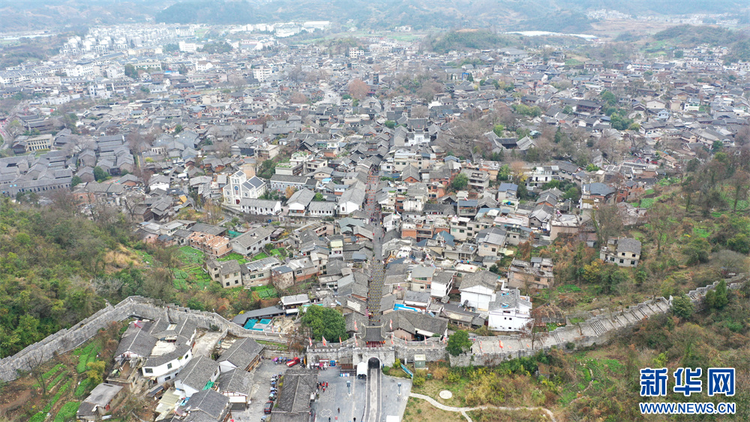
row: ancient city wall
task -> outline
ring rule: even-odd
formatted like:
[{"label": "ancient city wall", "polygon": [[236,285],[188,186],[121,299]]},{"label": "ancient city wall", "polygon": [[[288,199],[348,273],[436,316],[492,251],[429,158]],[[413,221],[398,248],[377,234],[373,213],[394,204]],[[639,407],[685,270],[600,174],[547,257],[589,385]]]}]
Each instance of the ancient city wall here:
[{"label": "ancient city wall", "polygon": [[[660,297],[637,304],[617,312],[605,312],[587,319],[583,322],[564,326],[536,338],[520,335],[480,337],[476,339],[470,352],[459,356],[449,356],[451,366],[493,366],[510,359],[532,356],[541,350],[548,350],[554,347],[561,349],[573,349],[605,344],[617,337],[630,332],[640,322],[652,316],[667,313],[671,307],[671,299]],[[716,288],[719,280],[710,285],[689,291],[688,295],[697,309],[701,308],[707,292]],[[726,281],[729,289],[738,289],[744,282],[746,275],[742,274]]]},{"label": "ancient city wall", "polygon": [[[215,313],[198,311],[172,305],[167,305],[138,296],[132,296],[113,306],[109,304],[104,308],[70,328],[61,330],[27,347],[18,353],[0,360],[0,381],[10,381],[16,379],[18,370],[25,371],[30,370],[30,364],[51,359],[57,354],[69,352],[89,340],[112,321],[122,321],[132,317],[155,319],[167,316],[167,311],[172,316],[188,317],[200,327],[219,331],[240,337],[284,341],[280,333],[260,333],[244,329]],[[670,308],[670,300],[661,297],[629,307],[622,311],[597,315],[577,324],[569,324],[534,340],[520,335],[478,337],[469,353],[457,357],[449,356],[452,366],[485,365],[495,365],[505,360],[534,354],[540,350],[547,350],[553,347],[564,348],[571,345],[575,348],[604,344],[619,335],[630,330],[640,321],[654,315],[666,313]],[[431,338],[426,342],[411,342],[395,339],[393,344],[386,340],[382,359],[386,365],[392,364],[390,355],[411,363],[417,354],[425,354],[428,361],[438,361],[446,358],[445,344]],[[365,356],[380,353],[364,347],[356,347],[351,338],[341,345],[332,344],[327,347],[317,344],[307,350],[308,359],[313,362],[319,359],[340,359],[345,356]],[[699,309],[702,305],[706,292],[715,288],[718,282],[692,291],[687,294]],[[740,288],[745,278],[744,274],[726,281],[730,289]]]},{"label": "ancient city wall", "polygon": [[220,331],[241,337],[266,338],[270,340],[279,338],[279,334],[263,334],[247,330],[229,321],[215,313],[197,311],[171,305],[164,306],[152,300],[137,296],[132,296],[113,306],[109,304],[104,308],[70,328],[61,330],[34,344],[30,345],[18,353],[0,360],[0,380],[7,381],[13,380],[18,376],[17,370],[26,371],[30,369],[30,363],[43,362],[53,358],[56,354],[63,354],[76,348],[93,337],[102,329],[106,328],[108,324],[114,321],[122,321],[131,317],[137,317],[155,319],[166,316],[169,310],[171,316],[186,317],[194,322],[200,327]]}]

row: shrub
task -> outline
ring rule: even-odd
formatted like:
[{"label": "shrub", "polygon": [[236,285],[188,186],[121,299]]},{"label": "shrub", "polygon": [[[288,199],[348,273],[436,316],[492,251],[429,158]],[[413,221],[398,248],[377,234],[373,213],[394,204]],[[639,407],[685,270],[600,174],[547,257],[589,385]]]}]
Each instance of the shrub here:
[{"label": "shrub", "polygon": [[575,343],[571,342],[567,342],[565,345],[566,349],[570,350],[574,350],[575,348]]},{"label": "shrub", "polygon": [[384,366],[382,370],[384,374],[389,374],[391,369],[389,366]]},{"label": "shrub", "polygon": [[29,419],[29,422],[44,422],[44,421],[46,418],[46,412],[39,412],[37,413]]},{"label": "shrub", "polygon": [[457,372],[451,371],[447,376],[447,381],[451,383],[455,383],[459,381],[460,381],[461,377]]},{"label": "shrub", "polygon": [[423,375],[419,374],[420,375],[415,375],[412,382],[414,387],[419,387],[423,386],[425,382],[425,378]]},{"label": "shrub", "polygon": [[400,367],[401,363],[400,359],[398,358],[396,358],[394,362],[393,367]]},{"label": "shrub", "polygon": [[448,368],[442,366],[437,368],[432,372],[432,376],[436,379],[438,380],[442,380],[446,378],[449,374]]},{"label": "shrub", "polygon": [[80,397],[86,394],[88,387],[90,382],[89,379],[84,379],[77,387],[75,391],[75,395],[76,397]]},{"label": "shrub", "polygon": [[65,422],[69,421],[74,420],[75,417],[80,404],[79,402],[67,402],[62,407],[56,416],[53,422]]}]

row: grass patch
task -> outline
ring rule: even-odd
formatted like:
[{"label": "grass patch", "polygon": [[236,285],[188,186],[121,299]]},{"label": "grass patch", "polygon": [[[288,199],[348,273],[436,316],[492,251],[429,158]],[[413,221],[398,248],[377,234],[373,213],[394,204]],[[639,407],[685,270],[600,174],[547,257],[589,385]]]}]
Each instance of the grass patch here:
[{"label": "grass patch", "polygon": [[272,287],[267,285],[265,286],[254,286],[251,290],[257,294],[260,299],[265,299],[274,298],[278,297],[278,292]]},{"label": "grass patch", "polygon": [[[45,382],[54,375],[60,370],[64,368],[64,364],[57,364],[49,370],[42,375],[42,377]],[[40,386],[38,383],[34,383],[32,388],[40,388]],[[56,379],[56,384],[57,378],[61,377],[59,375]]]},{"label": "grass patch", "polygon": [[226,261],[233,260],[237,261],[241,265],[247,262],[247,259],[243,256],[237,253],[234,253],[234,252],[218,259],[218,261]]},{"label": "grass patch", "polygon": [[55,417],[54,422],[65,422],[75,419],[77,411],[80,405],[80,402],[73,402],[68,402],[63,405],[60,410]]},{"label": "grass patch", "polygon": [[96,360],[96,356],[101,350],[101,346],[98,341],[93,341],[81,350],[78,355],[79,357],[79,361],[76,369],[78,373],[83,373],[88,369],[87,364]]},{"label": "grass patch", "polygon": [[77,387],[74,393],[76,397],[80,397],[86,394],[88,391],[90,381],[88,378],[81,381],[81,382]]},{"label": "grass patch", "polygon": [[257,343],[276,347],[282,350],[288,350],[288,345],[286,344],[269,341],[261,340],[256,340]]},{"label": "grass patch", "polygon": [[179,258],[183,263],[188,264],[201,264],[204,262],[205,254],[201,251],[191,247],[187,246],[183,246],[179,248]]},{"label": "grass patch", "polygon": [[151,255],[144,251],[138,250],[133,250],[134,253],[144,262],[148,265],[152,265],[154,261],[153,257]]},{"label": "grass patch", "polygon": [[69,379],[58,391],[50,402],[47,403],[47,404],[42,411],[44,414],[48,413],[60,398],[66,391],[71,381]]},{"label": "grass patch", "polygon": [[259,254],[254,256],[252,260],[255,261],[262,259],[268,258],[268,255],[264,252],[259,253]]},{"label": "grass patch", "polygon": [[409,398],[403,418],[403,422],[417,422],[430,421],[453,422],[459,422],[467,420],[458,412],[452,412],[444,411],[434,407],[428,402],[424,400],[413,398]]},{"label": "grass patch", "polygon": [[570,320],[569,320],[571,324],[576,324],[584,322],[585,320],[584,318],[576,317],[574,318],[570,318]]},{"label": "grass patch", "polygon": [[641,201],[641,206],[639,207],[646,209],[651,208],[654,204],[657,198],[643,198]]},{"label": "grass patch", "polygon": [[580,292],[582,291],[579,287],[571,284],[561,286],[557,288],[559,293]]},{"label": "grass patch", "polygon": [[50,389],[55,386],[67,375],[68,375],[68,371],[64,371],[58,375],[47,387],[49,389]]},{"label": "grass patch", "polygon": [[710,232],[707,229],[703,228],[694,227],[693,230],[693,234],[696,236],[703,238],[707,238],[710,236]]},{"label": "grass patch", "polygon": [[44,422],[44,421],[46,418],[46,412],[39,412],[37,413],[29,419],[29,422]]},{"label": "grass patch", "polygon": [[212,281],[209,275],[198,265],[187,267],[183,267],[182,269],[175,271],[175,278],[173,279],[173,283],[176,289],[183,291],[192,290],[203,290],[208,287],[209,287]]}]

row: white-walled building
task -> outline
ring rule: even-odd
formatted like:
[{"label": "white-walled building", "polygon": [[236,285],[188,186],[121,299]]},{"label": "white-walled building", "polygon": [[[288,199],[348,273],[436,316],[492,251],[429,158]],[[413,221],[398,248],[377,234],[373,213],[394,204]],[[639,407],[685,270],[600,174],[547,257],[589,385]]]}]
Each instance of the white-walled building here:
[{"label": "white-walled building", "polygon": [[461,304],[475,309],[478,311],[488,311],[490,302],[495,301],[495,291],[498,285],[498,275],[488,271],[477,271],[479,272],[463,275],[459,290],[461,294]]},{"label": "white-walled building", "polygon": [[531,315],[532,304],[530,296],[521,296],[519,290],[514,288],[509,289],[503,288],[496,293],[496,298],[489,305],[488,329],[496,331],[521,331],[525,329],[532,320]]},{"label": "white-walled building", "polygon": [[256,176],[248,179],[244,171],[240,170],[232,174],[228,179],[228,183],[223,187],[222,191],[225,204],[236,206],[240,205],[240,199],[256,199],[263,195],[267,190],[267,186],[265,182]]}]

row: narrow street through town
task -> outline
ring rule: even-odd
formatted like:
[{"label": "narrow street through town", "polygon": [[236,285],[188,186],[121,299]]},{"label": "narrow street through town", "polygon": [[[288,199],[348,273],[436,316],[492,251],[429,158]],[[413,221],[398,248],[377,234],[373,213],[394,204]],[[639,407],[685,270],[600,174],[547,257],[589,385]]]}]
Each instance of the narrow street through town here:
[{"label": "narrow street through town", "polygon": [[368,299],[367,304],[369,315],[371,325],[380,325],[381,321],[380,305],[383,292],[384,275],[385,273],[382,250],[382,240],[384,233],[380,209],[379,205],[376,200],[379,178],[376,173],[371,172],[368,177],[368,181],[366,195],[366,209],[367,217],[371,223],[375,226],[373,237],[373,251],[374,255],[372,265],[372,271],[368,289]]}]

